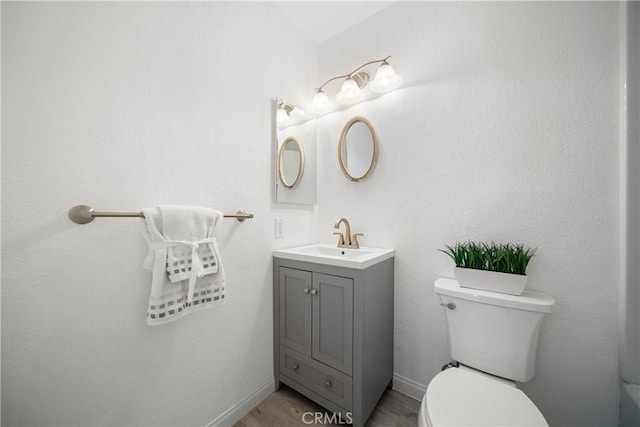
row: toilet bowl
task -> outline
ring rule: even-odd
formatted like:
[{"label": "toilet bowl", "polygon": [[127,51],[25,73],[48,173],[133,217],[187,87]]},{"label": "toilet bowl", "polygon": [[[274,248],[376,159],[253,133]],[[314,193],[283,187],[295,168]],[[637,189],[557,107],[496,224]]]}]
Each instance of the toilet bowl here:
[{"label": "toilet bowl", "polygon": [[532,401],[516,386],[516,382],[528,382],[534,375],[538,335],[543,317],[550,312],[555,304],[555,298],[542,293],[527,291],[518,296],[490,292],[460,287],[456,281],[451,279],[438,279],[435,283],[435,290],[445,311],[448,332],[450,357],[460,365],[446,369],[433,378],[429,384],[419,411],[419,427],[462,426],[548,426],[544,416]]},{"label": "toilet bowl", "polygon": [[548,427],[546,420],[534,403],[520,390],[516,388],[514,383],[462,366],[458,367],[447,369],[436,375],[430,383],[421,405],[418,417],[418,427],[463,426],[533,426]]}]

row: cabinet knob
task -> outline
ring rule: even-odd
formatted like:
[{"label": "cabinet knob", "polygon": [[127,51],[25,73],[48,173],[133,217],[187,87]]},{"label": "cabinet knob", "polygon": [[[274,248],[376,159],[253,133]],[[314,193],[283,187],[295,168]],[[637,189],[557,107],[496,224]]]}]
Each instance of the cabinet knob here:
[{"label": "cabinet knob", "polygon": [[324,384],[327,388],[331,387],[332,383],[331,380],[326,380]]},{"label": "cabinet knob", "polygon": [[304,293],[309,293],[310,290],[308,288],[304,288],[303,292],[304,290]]},{"label": "cabinet knob", "polygon": [[314,290],[311,290],[311,294],[314,295],[318,294],[318,291],[316,289],[312,289]]},{"label": "cabinet knob", "polygon": [[292,368],[294,371],[299,369],[299,365],[298,364],[294,364],[292,367]]}]

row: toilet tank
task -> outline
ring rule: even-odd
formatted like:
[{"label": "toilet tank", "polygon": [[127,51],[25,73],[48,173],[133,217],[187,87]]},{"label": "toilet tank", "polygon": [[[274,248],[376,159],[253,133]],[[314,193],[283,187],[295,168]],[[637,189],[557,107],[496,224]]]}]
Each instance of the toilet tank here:
[{"label": "toilet tank", "polygon": [[535,363],[539,331],[544,316],[551,311],[556,301],[553,297],[539,292],[525,291],[519,296],[510,295],[460,287],[456,281],[451,279],[437,279],[435,283],[435,289],[445,310],[447,324],[451,359],[475,369],[517,382],[528,382],[535,374]]}]

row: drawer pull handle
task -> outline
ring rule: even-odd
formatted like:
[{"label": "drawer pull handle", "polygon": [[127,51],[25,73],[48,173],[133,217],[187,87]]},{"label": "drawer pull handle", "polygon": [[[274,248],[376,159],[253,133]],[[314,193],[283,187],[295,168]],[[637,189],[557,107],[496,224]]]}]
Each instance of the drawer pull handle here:
[{"label": "drawer pull handle", "polygon": [[299,365],[298,364],[294,364],[292,367],[292,368],[294,371],[299,369]]},{"label": "drawer pull handle", "polygon": [[304,288],[303,292],[304,290],[304,293],[309,293],[310,290],[308,288]]},{"label": "drawer pull handle", "polygon": [[332,383],[330,380],[326,380],[324,384],[327,388],[331,387]]},{"label": "drawer pull handle", "polygon": [[311,294],[314,295],[315,295],[319,292],[317,290],[313,289],[312,291],[311,289]]}]

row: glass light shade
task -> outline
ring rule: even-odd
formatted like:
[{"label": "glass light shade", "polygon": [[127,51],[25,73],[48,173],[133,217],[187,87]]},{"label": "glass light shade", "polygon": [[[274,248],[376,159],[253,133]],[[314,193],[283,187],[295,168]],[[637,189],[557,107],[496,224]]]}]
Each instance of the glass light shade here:
[{"label": "glass light shade", "polygon": [[312,101],[311,108],[314,113],[320,114],[329,112],[332,108],[332,105],[329,100],[326,94],[322,91],[318,91],[314,96]]},{"label": "glass light shade", "polygon": [[277,115],[277,122],[279,125],[283,125],[287,123],[289,121],[289,117],[285,111],[280,108],[278,108],[276,113]]},{"label": "glass light shade", "polygon": [[295,106],[290,114],[291,117],[297,120],[304,120],[309,118],[306,113],[302,110],[296,107]]},{"label": "glass light shade", "polygon": [[336,99],[339,103],[349,105],[359,101],[364,97],[364,93],[359,87],[357,83],[352,79],[348,78],[343,84],[340,91],[336,94]]},{"label": "glass light shade", "polygon": [[381,93],[387,92],[395,89],[399,87],[402,82],[402,78],[396,74],[392,67],[387,63],[383,63],[378,69],[375,76],[374,80],[370,83],[369,87],[372,92]]}]

